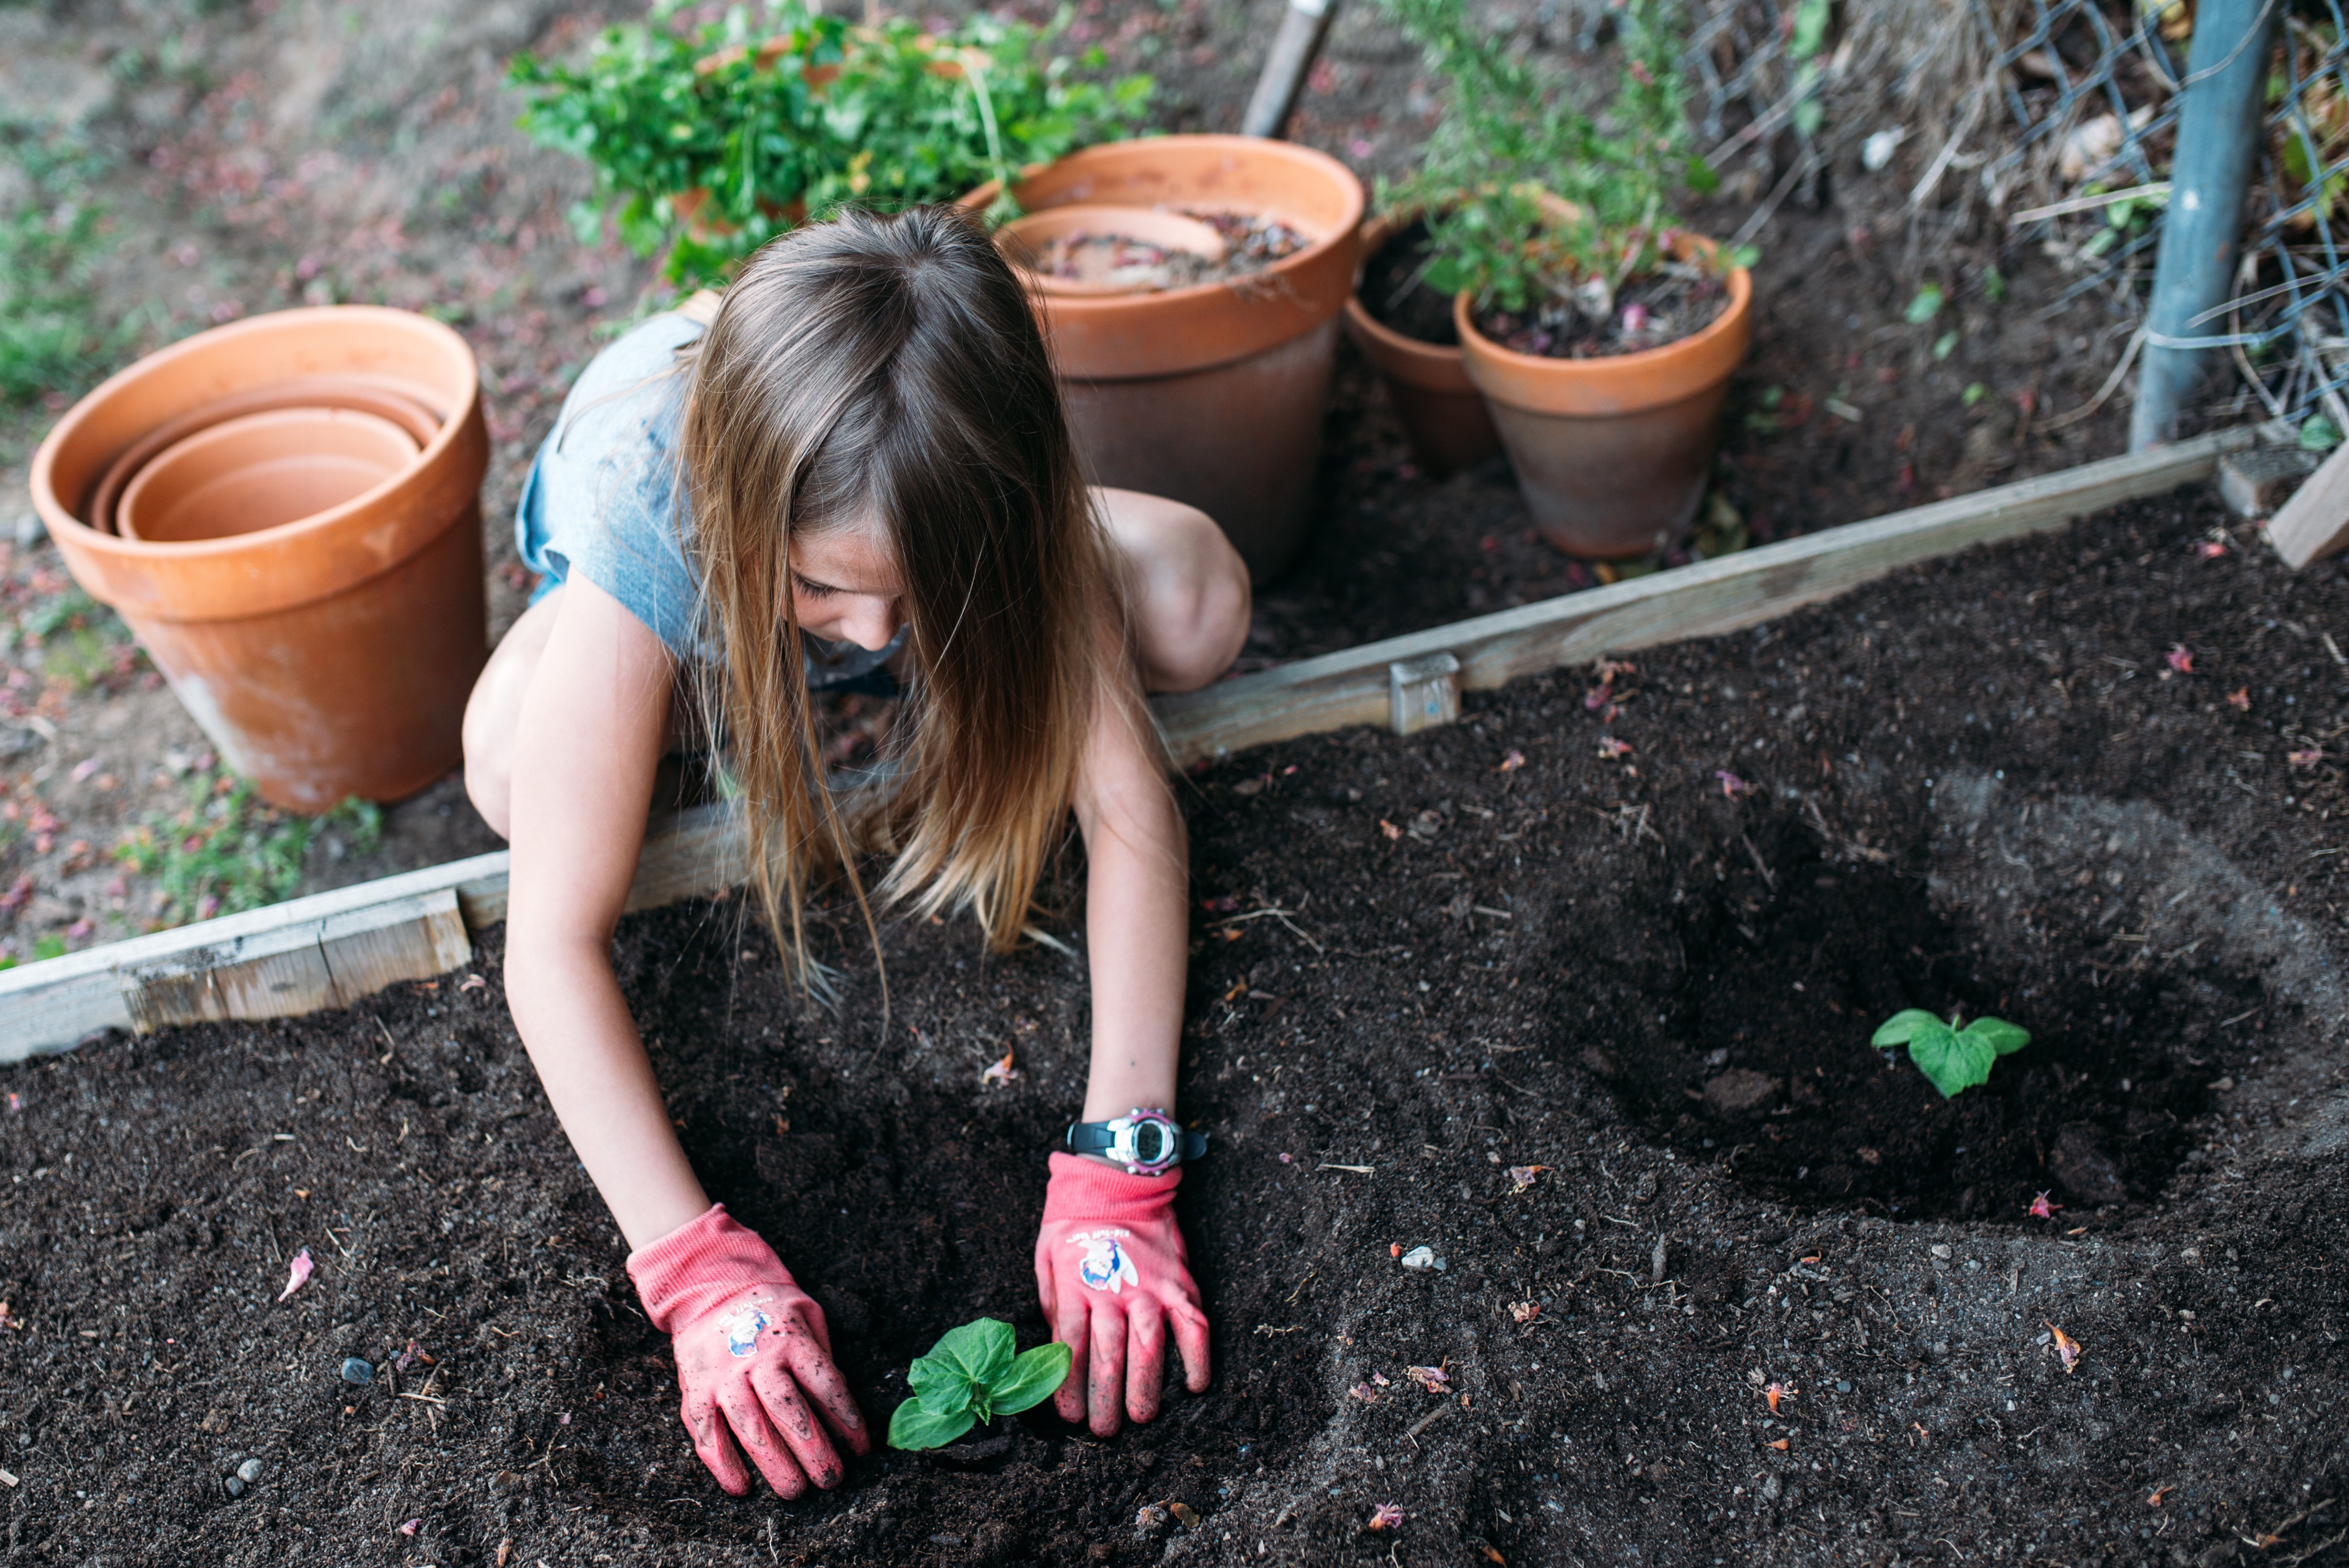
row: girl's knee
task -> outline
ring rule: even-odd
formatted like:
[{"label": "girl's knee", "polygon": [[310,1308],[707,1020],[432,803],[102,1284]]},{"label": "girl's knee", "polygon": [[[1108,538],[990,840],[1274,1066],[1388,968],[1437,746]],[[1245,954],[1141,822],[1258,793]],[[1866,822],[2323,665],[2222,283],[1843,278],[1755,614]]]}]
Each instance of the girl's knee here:
[{"label": "girl's knee", "polygon": [[1205,514],[1198,514],[1187,547],[1176,553],[1180,568],[1154,573],[1141,616],[1144,662],[1152,690],[1185,692],[1206,686],[1229,668],[1244,646],[1250,628],[1252,593],[1246,565],[1220,531]]}]

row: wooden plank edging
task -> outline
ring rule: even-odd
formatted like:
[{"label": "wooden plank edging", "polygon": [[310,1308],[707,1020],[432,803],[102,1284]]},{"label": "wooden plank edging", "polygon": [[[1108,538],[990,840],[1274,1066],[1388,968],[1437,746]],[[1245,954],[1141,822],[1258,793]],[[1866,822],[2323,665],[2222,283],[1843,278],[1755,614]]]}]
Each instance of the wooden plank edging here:
[{"label": "wooden plank edging", "polygon": [[[1728,557],[1275,667],[1152,705],[1174,760],[1182,766],[1295,737],[1356,725],[1390,725],[1395,707],[1392,665],[1411,664],[1414,679],[1452,655],[1462,689],[1490,689],[1516,677],[1671,641],[1723,634],[1837,594],[1908,565],[1980,544],[2061,528],[2078,516],[2210,477],[2220,456],[2274,438],[2264,427],[2242,427],[1758,548]],[[470,961],[470,944],[450,917],[450,903],[472,933],[505,918],[508,856],[501,851],[0,971],[0,1064],[72,1047],[105,1028],[138,1029],[203,1018],[273,1016],[341,1006],[398,980],[425,979]],[[626,909],[636,911],[737,885],[747,873],[740,828],[724,805],[685,811],[647,836]]]}]

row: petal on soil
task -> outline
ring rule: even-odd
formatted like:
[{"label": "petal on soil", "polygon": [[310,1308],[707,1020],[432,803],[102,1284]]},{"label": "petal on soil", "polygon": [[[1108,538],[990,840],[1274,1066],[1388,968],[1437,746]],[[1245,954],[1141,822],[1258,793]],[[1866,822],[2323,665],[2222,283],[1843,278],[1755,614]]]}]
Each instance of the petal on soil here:
[{"label": "petal on soil", "polygon": [[1790,1400],[1797,1395],[1798,1390],[1773,1380],[1763,1391],[1770,1410],[1775,1414],[1778,1409],[1782,1400]]},{"label": "petal on soil", "polygon": [[1509,1166],[1508,1173],[1513,1184],[1513,1193],[1522,1193],[1530,1188],[1538,1173],[1550,1168],[1545,1165]]},{"label": "petal on soil", "polygon": [[1721,784],[1726,798],[1734,799],[1752,791],[1754,787],[1733,772],[1723,769],[1715,771],[1714,777]]},{"label": "petal on soil", "polygon": [[1528,1299],[1511,1304],[1510,1310],[1514,1320],[1520,1325],[1529,1324],[1537,1318],[1541,1309],[1538,1304]]},{"label": "petal on soil", "polygon": [[1432,1393],[1448,1393],[1449,1375],[1445,1368],[1438,1367],[1407,1366],[1404,1369],[1406,1376]]},{"label": "petal on soil", "polygon": [[1366,1382],[1355,1385],[1349,1390],[1350,1396],[1367,1403],[1376,1403],[1381,1397],[1376,1388]]},{"label": "petal on soil", "polygon": [[1765,1445],[1774,1449],[1783,1452],[1789,1451],[1789,1439],[1782,1438]]},{"label": "petal on soil", "polygon": [[2165,655],[2165,662],[2171,670],[2179,674],[2194,674],[2193,655],[2183,645],[2175,645]]},{"label": "petal on soil", "polygon": [[1598,754],[1601,759],[1617,759],[1632,754],[1634,749],[1630,744],[1609,736],[1603,736],[1599,738]]},{"label": "petal on soil", "polygon": [[2054,1346],[2066,1375],[2074,1372],[2084,1352],[2078,1343],[2054,1324],[2043,1319],[2054,1337]]},{"label": "petal on soil", "polygon": [[1368,1522],[1368,1528],[1372,1531],[1381,1531],[1400,1528],[1405,1518],[1404,1512],[1395,1504],[1389,1502],[1378,1506]]},{"label": "petal on soil", "polygon": [[982,1074],[982,1087],[998,1082],[1008,1084],[1013,1081],[1019,1076],[1014,1065],[1014,1050],[1008,1048],[1005,1056],[999,1061],[987,1068]]},{"label": "petal on soil", "polygon": [[1371,1380],[1375,1386],[1382,1388],[1392,1386],[1391,1381],[1382,1373],[1373,1372]]},{"label": "petal on soil", "polygon": [[398,1526],[398,1532],[404,1536],[414,1536],[421,1524],[420,1517],[411,1519]]},{"label": "petal on soil", "polygon": [[2051,1202],[2049,1191],[2042,1190],[2029,1206],[2028,1212],[2034,1217],[2044,1219],[2052,1218],[2054,1212],[2063,1209],[2063,1205]]},{"label": "petal on soil", "polygon": [[484,978],[477,975],[470,975],[459,985],[458,991],[462,992],[486,988],[487,983]]},{"label": "petal on soil", "polygon": [[2227,545],[2215,541],[2203,541],[2197,545],[2197,552],[2199,558],[2207,560],[2220,558],[2228,553]]},{"label": "petal on soil", "polygon": [[1510,748],[1505,756],[1495,770],[1506,772],[1521,769],[1526,764],[1523,752],[1516,748]]},{"label": "petal on soil", "polygon": [[2230,706],[2240,711],[2249,712],[2251,706],[2251,700],[2247,686],[2240,687],[2230,694],[2227,700]]},{"label": "petal on soil", "polygon": [[1402,835],[1402,830],[1385,819],[1381,818],[1378,824],[1381,832],[1389,841],[1398,841]]},{"label": "petal on soil", "polygon": [[296,1253],[290,1263],[288,1283],[277,1300],[281,1303],[286,1301],[311,1278],[315,1266],[309,1251],[305,1246]]},{"label": "petal on soil", "polygon": [[2324,754],[2322,748],[2313,747],[2295,750],[2288,753],[2288,760],[2292,767],[2303,769],[2314,768],[2323,760]]}]

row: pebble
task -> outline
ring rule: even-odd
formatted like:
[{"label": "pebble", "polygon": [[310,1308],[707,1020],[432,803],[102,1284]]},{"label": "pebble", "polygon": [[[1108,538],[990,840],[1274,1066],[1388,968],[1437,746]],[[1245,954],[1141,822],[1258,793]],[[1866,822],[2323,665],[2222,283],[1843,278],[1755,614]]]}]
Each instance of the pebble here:
[{"label": "pebble", "polygon": [[1423,1245],[1412,1249],[1404,1253],[1401,1261],[1403,1268],[1413,1272],[1444,1271],[1447,1267],[1446,1260],[1433,1253],[1431,1247]]},{"label": "pebble", "polygon": [[261,1477],[265,1468],[263,1460],[256,1458],[244,1460],[234,1471],[235,1478],[248,1485],[257,1481]]},{"label": "pebble", "polygon": [[244,1482],[236,1476],[233,1474],[222,1480],[222,1490],[229,1498],[235,1499],[242,1497],[246,1489]]},{"label": "pebble", "polygon": [[372,1384],[375,1375],[371,1364],[366,1360],[356,1357],[345,1358],[340,1367],[340,1376],[343,1381],[356,1387],[365,1387]]}]

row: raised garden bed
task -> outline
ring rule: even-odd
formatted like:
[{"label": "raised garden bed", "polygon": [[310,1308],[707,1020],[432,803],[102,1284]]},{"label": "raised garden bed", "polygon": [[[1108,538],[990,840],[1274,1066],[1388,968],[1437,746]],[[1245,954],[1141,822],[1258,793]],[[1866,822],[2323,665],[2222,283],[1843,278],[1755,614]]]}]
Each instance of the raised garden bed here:
[{"label": "raised garden bed", "polygon": [[[1216,1329],[1214,1391],[1107,1445],[1040,1421],[973,1470],[898,1456],[865,1463],[843,1492],[803,1506],[726,1500],[700,1473],[677,1424],[667,1349],[634,1313],[611,1228],[546,1110],[500,1000],[497,931],[476,930],[475,975],[396,987],[344,1012],[120,1037],[0,1075],[0,1287],[16,1326],[0,1332],[0,1515],[29,1560],[497,1562],[888,1563],[1280,1562],[1696,1560],[2190,1561],[2340,1559],[2344,1274],[2341,823],[2349,580],[2337,563],[2292,577],[2238,531],[2198,488],[1897,575],[1727,636],[1649,648],[1593,707],[1582,669],[1465,694],[1460,723],[1403,738],[1362,729],[1285,739],[1212,766],[1188,793],[1199,915],[1182,1102],[1218,1144],[1185,1183],[1182,1210]],[[623,927],[619,969],[697,1164],[824,1296],[867,1411],[894,1406],[905,1365],[949,1325],[984,1311],[1041,1338],[1029,1268],[1043,1140],[1077,1091],[1085,1035],[1081,961],[1043,953],[988,964],[958,926],[893,931],[889,1029],[852,917],[826,927],[849,992],[838,1016],[799,1011],[737,900],[641,913]],[[1908,1006],[1995,1007],[2038,1038],[1957,1102],[1866,1047],[1876,1021]],[[285,1258],[306,1244],[319,1273],[284,1306]],[[1010,1047],[1022,1076],[982,1089],[980,1069]],[[1392,1250],[1423,1244],[1449,1266],[1407,1274]],[[1768,1082],[1744,1107],[1715,1081],[1743,1071]],[[1397,1537],[1362,1528],[1390,1501],[1408,1515]],[[2085,1347],[2067,1375],[2048,1326]],[[1442,1398],[1403,1371],[1444,1367]]]}]

